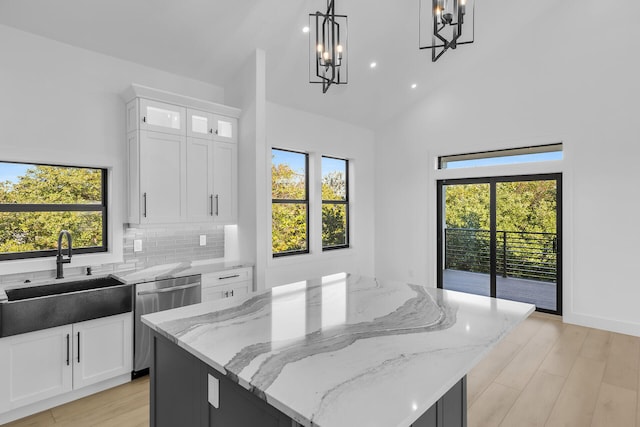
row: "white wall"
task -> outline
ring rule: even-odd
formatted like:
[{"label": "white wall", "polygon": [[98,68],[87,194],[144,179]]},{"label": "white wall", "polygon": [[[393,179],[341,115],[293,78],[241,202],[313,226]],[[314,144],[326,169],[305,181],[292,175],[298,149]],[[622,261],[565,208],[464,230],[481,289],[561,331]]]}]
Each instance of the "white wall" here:
[{"label": "white wall", "polygon": [[[112,256],[84,255],[74,256],[73,264],[84,262],[88,264],[121,261],[122,230],[124,193],[125,142],[124,103],[119,96],[131,83],[135,83],[220,103],[224,102],[224,90],[218,87],[74,47],[0,25],[0,160],[9,161],[38,162],[106,167],[110,169],[112,235],[110,241],[114,243]],[[3,262],[0,268],[1,274],[56,267],[54,260]]]},{"label": "white wall", "polygon": [[[265,250],[267,257],[265,280],[266,288],[318,276],[344,271],[356,274],[374,275],[374,179],[374,139],[372,131],[332,119],[267,102],[267,148],[264,160],[268,167],[264,182],[265,189],[270,190],[271,147],[306,152],[310,154],[310,176],[315,173],[319,183],[321,155],[328,155],[348,159],[350,164],[350,206],[351,248],[324,252],[321,249],[321,217],[319,204],[314,202],[314,196],[319,190],[310,189],[311,202],[310,229],[310,253],[273,259],[271,255],[271,240],[267,238]],[[264,190],[263,202],[268,208],[267,219],[263,233],[267,235],[271,234],[271,192]]]},{"label": "white wall", "polygon": [[[450,67],[451,72],[439,79],[440,87],[426,94],[420,102],[376,133],[376,274],[435,285],[435,180],[448,174],[434,172],[433,158],[438,155],[480,151],[541,143],[565,142],[565,160],[556,164],[483,170],[475,174],[482,175],[560,171],[564,176],[564,320],[569,322],[640,335],[640,281],[638,273],[640,230],[638,225],[640,169],[637,162],[640,157],[638,117],[640,94],[640,61],[636,58],[640,48],[640,27],[636,22],[640,7],[637,2],[625,2],[624,11],[614,12],[616,18],[605,25],[603,18],[613,12],[608,3],[599,1],[561,2],[546,0],[518,4],[518,13],[503,15],[497,2],[489,0],[478,6],[476,43],[448,53],[432,67]],[[482,31],[481,25],[500,26],[503,21],[509,31]],[[516,5],[501,3],[512,12]]]}]

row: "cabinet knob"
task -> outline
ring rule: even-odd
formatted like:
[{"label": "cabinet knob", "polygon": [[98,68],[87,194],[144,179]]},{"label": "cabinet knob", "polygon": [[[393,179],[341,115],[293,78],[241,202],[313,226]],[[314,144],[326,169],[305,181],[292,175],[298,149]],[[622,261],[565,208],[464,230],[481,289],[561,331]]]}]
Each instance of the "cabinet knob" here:
[{"label": "cabinet knob", "polygon": [[211,128],[209,131],[210,134],[213,134],[214,132],[215,131]]},{"label": "cabinet knob", "polygon": [[216,129],[215,132],[216,135],[220,134],[218,133],[218,129]]}]

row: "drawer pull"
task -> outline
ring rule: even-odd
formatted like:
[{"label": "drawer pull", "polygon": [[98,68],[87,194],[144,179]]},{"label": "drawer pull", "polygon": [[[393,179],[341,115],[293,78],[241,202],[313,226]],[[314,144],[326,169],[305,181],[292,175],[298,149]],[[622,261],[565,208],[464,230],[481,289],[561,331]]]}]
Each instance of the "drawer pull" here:
[{"label": "drawer pull", "polygon": [[219,280],[223,280],[228,279],[240,277],[240,275],[238,274],[234,274],[236,275],[232,275],[219,277]]}]

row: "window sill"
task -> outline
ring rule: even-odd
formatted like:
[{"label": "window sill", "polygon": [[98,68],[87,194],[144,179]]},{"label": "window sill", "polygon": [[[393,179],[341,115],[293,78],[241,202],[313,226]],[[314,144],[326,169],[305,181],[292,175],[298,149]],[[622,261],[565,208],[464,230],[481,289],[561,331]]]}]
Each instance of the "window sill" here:
[{"label": "window sill", "polygon": [[[3,275],[26,273],[32,273],[41,271],[56,270],[56,262],[55,257],[48,257],[46,258],[37,258],[17,260],[7,260],[0,263],[1,270]],[[73,254],[70,264],[65,264],[65,268],[72,268],[88,266],[95,266],[105,264],[122,262],[122,255],[109,252],[101,252],[103,253],[83,254]]]},{"label": "window sill", "polygon": [[320,261],[328,260],[336,258],[353,257],[358,253],[356,251],[352,246],[347,248],[342,248],[323,251],[322,250],[315,252],[295,254],[288,256],[281,256],[275,257],[271,256],[267,263],[268,266],[283,266]]}]

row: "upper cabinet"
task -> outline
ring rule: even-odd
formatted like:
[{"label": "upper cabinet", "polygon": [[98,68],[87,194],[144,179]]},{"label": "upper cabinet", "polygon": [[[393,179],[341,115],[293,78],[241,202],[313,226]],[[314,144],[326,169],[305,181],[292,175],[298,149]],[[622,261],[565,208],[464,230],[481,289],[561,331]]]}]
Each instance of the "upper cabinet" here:
[{"label": "upper cabinet", "polygon": [[126,108],[128,171],[128,222],[134,224],[161,224],[181,222],[211,222],[219,224],[232,224],[237,222],[238,175],[238,118],[240,111],[234,108],[134,85],[124,96],[128,100]]},{"label": "upper cabinet", "polygon": [[191,137],[235,143],[237,142],[237,118],[191,109],[187,109],[187,136]]}]

